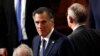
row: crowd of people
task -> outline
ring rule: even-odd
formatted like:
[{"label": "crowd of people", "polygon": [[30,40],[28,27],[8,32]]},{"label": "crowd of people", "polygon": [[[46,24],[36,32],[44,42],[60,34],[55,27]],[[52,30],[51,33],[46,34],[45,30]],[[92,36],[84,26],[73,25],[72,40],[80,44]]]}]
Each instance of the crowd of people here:
[{"label": "crowd of people", "polygon": [[[47,7],[48,3],[47,2],[49,1],[45,0],[44,1],[40,0],[39,1],[37,0],[36,1],[30,0],[0,0],[0,35],[0,56],[99,56],[100,46],[100,32],[97,30],[88,28],[88,24],[87,23],[89,22],[88,11],[83,5],[78,3],[74,3],[70,6],[68,8],[66,12],[66,20],[68,24],[68,26],[72,29],[72,33],[67,36],[57,31],[54,26],[54,16],[52,10]],[[43,2],[38,2],[41,1]],[[39,5],[40,4],[42,5]]]}]

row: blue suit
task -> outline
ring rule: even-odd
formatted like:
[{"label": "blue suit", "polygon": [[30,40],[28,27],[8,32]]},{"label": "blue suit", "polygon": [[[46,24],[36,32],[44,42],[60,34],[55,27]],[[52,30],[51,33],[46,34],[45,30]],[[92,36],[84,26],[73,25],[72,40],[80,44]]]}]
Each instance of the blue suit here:
[{"label": "blue suit", "polygon": [[[44,55],[47,56],[72,56],[73,52],[72,53],[73,48],[70,47],[72,47],[68,39],[65,39],[66,36],[63,35],[54,30],[52,34],[51,35],[50,40],[49,38],[49,42],[46,48],[45,53]],[[41,37],[40,36],[36,36],[33,40],[33,45],[32,43],[33,47],[32,45],[33,51],[33,55],[35,56],[39,56],[39,48],[40,50],[39,46],[40,48]]]},{"label": "blue suit", "polygon": [[89,4],[90,8],[89,6],[90,12],[90,26],[93,28],[100,29],[100,0],[89,0]]}]

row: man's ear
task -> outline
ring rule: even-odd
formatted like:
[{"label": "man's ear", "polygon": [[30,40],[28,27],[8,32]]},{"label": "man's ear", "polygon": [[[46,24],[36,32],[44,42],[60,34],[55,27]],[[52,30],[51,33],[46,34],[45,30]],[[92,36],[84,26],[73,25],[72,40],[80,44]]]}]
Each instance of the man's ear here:
[{"label": "man's ear", "polygon": [[74,21],[72,17],[70,15],[69,18],[70,23],[73,23]]}]

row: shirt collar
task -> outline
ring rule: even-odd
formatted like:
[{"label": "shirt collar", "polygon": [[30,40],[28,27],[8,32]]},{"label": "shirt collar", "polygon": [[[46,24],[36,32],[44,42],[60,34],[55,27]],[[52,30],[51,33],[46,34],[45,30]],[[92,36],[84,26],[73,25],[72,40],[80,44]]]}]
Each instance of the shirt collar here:
[{"label": "shirt collar", "polygon": [[54,29],[53,27],[49,34],[45,37],[42,37],[41,35],[41,42],[43,39],[46,40],[46,44],[45,49],[47,47],[50,37],[54,30]]},{"label": "shirt collar", "polygon": [[79,27],[83,25],[86,25],[84,24],[76,24],[76,25],[73,29],[73,31],[77,29]]},{"label": "shirt collar", "polygon": [[47,41],[48,42],[50,37],[54,30],[54,28],[52,28],[49,34],[45,37],[42,37],[41,35],[41,41],[43,39]]}]

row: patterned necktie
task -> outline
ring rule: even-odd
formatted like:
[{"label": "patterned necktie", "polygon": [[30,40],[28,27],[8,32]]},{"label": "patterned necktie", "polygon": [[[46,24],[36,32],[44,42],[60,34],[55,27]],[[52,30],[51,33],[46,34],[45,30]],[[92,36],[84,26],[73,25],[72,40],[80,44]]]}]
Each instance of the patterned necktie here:
[{"label": "patterned necktie", "polygon": [[43,42],[41,44],[42,46],[40,52],[40,56],[44,56],[45,52],[45,50],[46,40],[43,39],[41,42]]},{"label": "patterned necktie", "polygon": [[20,42],[22,38],[22,34],[21,25],[21,0],[17,0],[16,13],[17,20],[18,32],[18,38],[19,42]]}]

